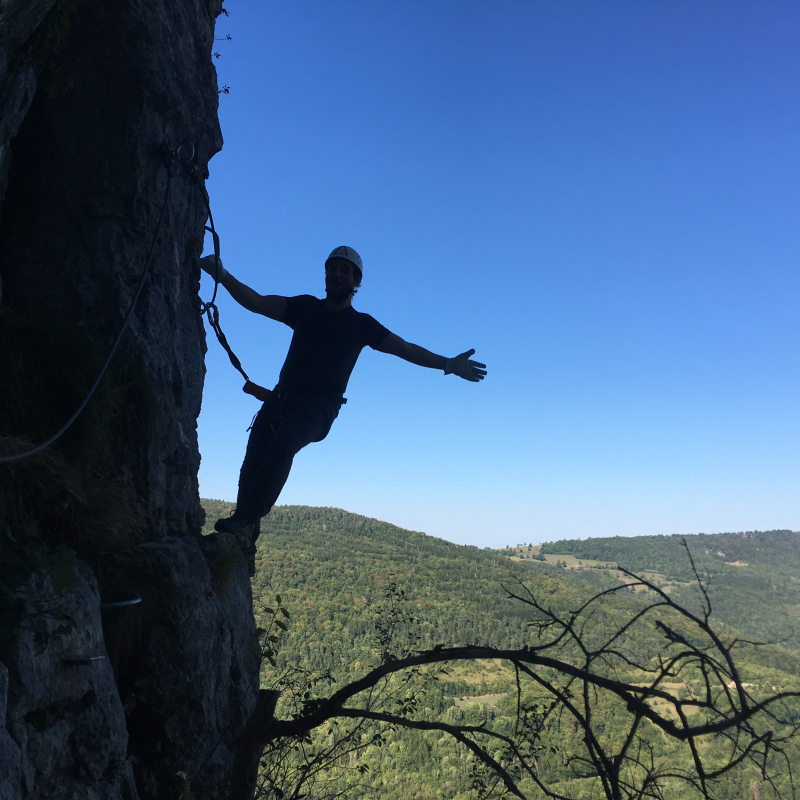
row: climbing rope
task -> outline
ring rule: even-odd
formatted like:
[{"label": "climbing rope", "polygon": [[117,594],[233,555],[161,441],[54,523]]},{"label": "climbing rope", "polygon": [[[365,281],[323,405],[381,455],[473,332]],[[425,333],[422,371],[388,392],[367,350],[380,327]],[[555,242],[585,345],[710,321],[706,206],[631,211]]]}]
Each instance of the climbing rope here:
[{"label": "climbing rope", "polygon": [[22,459],[32,455],[46,448],[56,441],[74,422],[84,409],[97,388],[117,350],[123,336],[128,327],[143,288],[153,260],[155,249],[167,210],[171,188],[171,158],[166,161],[167,171],[167,182],[164,199],[155,233],[144,268],[140,277],[138,287],[127,312],[120,330],[100,371],[86,395],[70,418],[50,437],[40,444],[19,453],[0,456],[0,463],[6,463]]},{"label": "climbing rope", "polygon": [[[136,291],[117,335],[103,365],[88,392],[68,420],[47,440],[24,451],[8,455],[0,455],[0,464],[20,460],[41,451],[51,445],[67,431],[84,409],[93,395],[109,366],[127,329],[136,307],[150,269],[170,198],[172,173],[171,166],[176,161],[185,167],[188,173],[201,188],[207,211],[210,227],[205,227],[213,236],[216,263],[220,262],[220,241],[215,229],[207,192],[199,180],[195,167],[190,165],[195,155],[194,145],[187,143],[174,150],[165,145],[163,149],[165,164],[167,168],[167,181],[164,199],[154,237]],[[230,347],[219,323],[219,311],[215,303],[219,282],[215,274],[214,292],[210,302],[200,304],[200,313],[205,314],[214,333],[233,365],[246,380],[243,391],[264,402],[271,392],[252,382],[243,368],[240,361]]]},{"label": "climbing rope", "polygon": [[262,401],[266,401],[271,391],[252,382],[243,368],[240,360],[232,350],[220,325],[218,308],[215,303],[219,285],[220,244],[220,240],[215,228],[208,194],[204,186],[198,182],[205,202],[209,224],[204,229],[211,233],[214,246],[215,263],[217,267],[214,277],[215,282],[211,301],[206,303],[201,300],[200,309],[200,315],[205,314],[209,324],[220,344],[226,352],[232,365],[245,378],[244,392],[253,396]]}]

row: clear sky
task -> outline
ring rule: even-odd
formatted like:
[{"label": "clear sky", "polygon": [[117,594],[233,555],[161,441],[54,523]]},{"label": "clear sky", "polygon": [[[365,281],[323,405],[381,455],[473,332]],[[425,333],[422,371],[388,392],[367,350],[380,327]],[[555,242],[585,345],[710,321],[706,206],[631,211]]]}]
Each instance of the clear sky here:
[{"label": "clear sky", "polygon": [[[210,193],[225,266],[262,294],[324,294],[323,261],[334,247],[347,243],[364,258],[364,283],[354,305],[409,341],[450,357],[473,346],[490,373],[477,385],[365,349],[352,376],[345,405],[328,438],[301,451],[279,503],[339,507],[461,543],[493,546],[576,537],[800,528],[800,356],[798,328],[800,293],[800,4],[793,2],[446,0],[236,0],[217,24],[218,77],[231,91],[219,100],[225,147],[211,162]],[[201,496],[234,500],[248,424],[258,407],[210,333],[206,383],[200,420]],[[270,387],[276,382],[292,333],[279,323],[247,313],[220,289],[222,327],[254,381]],[[213,284],[204,276],[200,294],[208,299]]]}]

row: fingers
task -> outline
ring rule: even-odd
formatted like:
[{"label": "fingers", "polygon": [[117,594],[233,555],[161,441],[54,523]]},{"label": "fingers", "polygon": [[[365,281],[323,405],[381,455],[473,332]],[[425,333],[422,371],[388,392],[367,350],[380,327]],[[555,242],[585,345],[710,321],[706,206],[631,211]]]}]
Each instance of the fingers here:
[{"label": "fingers", "polygon": [[476,368],[475,362],[469,362],[470,368],[467,372],[463,377],[472,382],[478,382],[484,379],[487,371],[480,369]]},{"label": "fingers", "polygon": [[209,255],[199,259],[199,262],[201,269],[216,280],[221,281],[226,277],[227,273],[220,258],[215,255]]},{"label": "fingers", "polygon": [[[472,375],[480,376],[475,380],[481,380],[485,377],[486,373],[486,365],[483,363],[471,360],[467,362],[471,370]],[[476,352],[473,349],[471,352],[472,353]]]},{"label": "fingers", "polygon": [[483,380],[486,375],[486,365],[480,362],[470,360],[469,357],[475,353],[475,349],[473,348],[463,354],[467,365],[466,375],[463,377],[472,382],[478,382]]},{"label": "fingers", "polygon": [[460,377],[471,382],[478,382],[483,380],[486,375],[486,365],[480,362],[470,360],[469,357],[475,354],[475,349],[473,348],[452,359],[448,359],[448,363],[453,365],[445,369],[447,375],[448,368]]}]

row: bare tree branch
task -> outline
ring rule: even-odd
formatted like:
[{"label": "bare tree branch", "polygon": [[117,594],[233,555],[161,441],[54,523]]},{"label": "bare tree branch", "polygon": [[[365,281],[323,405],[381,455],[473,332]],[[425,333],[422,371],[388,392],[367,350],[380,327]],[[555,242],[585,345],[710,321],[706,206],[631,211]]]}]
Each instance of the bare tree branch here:
[{"label": "bare tree branch", "polygon": [[[710,800],[720,778],[746,762],[754,763],[776,792],[774,758],[782,759],[788,766],[790,793],[794,797],[791,768],[783,746],[800,732],[798,717],[790,714],[787,702],[800,698],[800,691],[780,691],[769,697],[753,697],[743,683],[731,650],[746,643],[713,630],[711,599],[686,546],[693,574],[702,596],[702,610],[698,616],[677,603],[662,588],[624,568],[618,568],[631,582],[597,593],[573,610],[560,613],[547,606],[521,581],[506,596],[532,609],[535,644],[509,649],[477,645],[411,650],[416,636],[402,634],[397,627],[417,622],[403,607],[404,595],[393,582],[386,593],[387,612],[376,623],[380,664],[325,697],[313,697],[307,689],[289,719],[271,719],[255,736],[258,752],[290,742],[299,747],[306,763],[295,775],[293,797],[328,764],[383,738],[381,732],[365,743],[354,739],[356,728],[325,747],[305,750],[313,731],[335,719],[351,719],[412,730],[444,732],[469,750],[482,768],[496,776],[491,785],[479,776],[480,798],[487,798],[498,787],[525,800],[517,770],[551,800],[569,800],[567,795],[539,775],[539,757],[545,750],[543,737],[552,726],[573,725],[581,749],[568,755],[559,768],[575,779],[598,779],[608,800],[663,800],[668,781],[681,780]],[[425,667],[456,662],[498,659],[514,667],[516,692],[516,722],[511,736],[484,725],[460,725],[414,718],[418,694],[434,677]],[[664,766],[641,731],[647,721],[671,739],[688,747],[687,767]],[[640,606],[635,601],[611,613],[600,604],[630,586],[647,588],[656,597]],[[610,737],[599,733],[609,703],[622,705],[629,715],[623,732]],[[724,763],[705,764],[702,739],[717,735],[728,749]],[[635,652],[626,644],[644,628],[648,631],[648,652]],[[499,746],[511,768],[488,752],[489,743]],[[522,699],[524,693],[534,691],[536,705]],[[251,800],[241,793],[230,800]]]}]

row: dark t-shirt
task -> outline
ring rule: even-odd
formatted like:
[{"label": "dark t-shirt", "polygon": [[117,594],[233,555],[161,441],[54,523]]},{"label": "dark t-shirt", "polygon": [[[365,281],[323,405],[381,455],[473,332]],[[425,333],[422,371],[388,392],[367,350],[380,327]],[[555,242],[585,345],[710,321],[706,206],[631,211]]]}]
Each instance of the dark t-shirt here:
[{"label": "dark t-shirt", "polygon": [[350,375],[364,346],[375,348],[391,333],[370,315],[358,312],[351,307],[333,312],[328,309],[324,301],[309,295],[288,298],[284,321],[294,332],[290,347],[280,374],[279,385],[306,392],[341,395],[345,392]]}]

